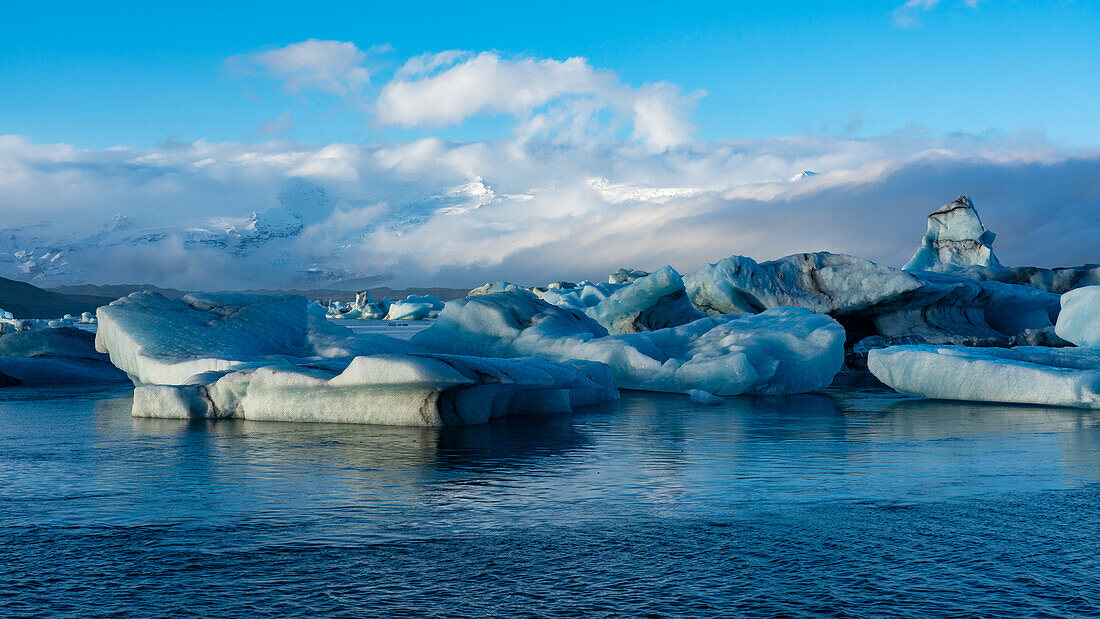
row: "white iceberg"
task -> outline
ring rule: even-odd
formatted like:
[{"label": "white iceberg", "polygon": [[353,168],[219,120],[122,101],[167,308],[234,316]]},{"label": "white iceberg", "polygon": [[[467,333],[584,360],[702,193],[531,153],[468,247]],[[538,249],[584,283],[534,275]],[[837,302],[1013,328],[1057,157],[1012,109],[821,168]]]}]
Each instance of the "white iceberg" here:
[{"label": "white iceberg", "polygon": [[380,302],[376,302],[367,290],[356,292],[356,297],[353,303],[345,303],[338,301],[330,302],[326,309],[328,318],[337,319],[348,319],[379,320],[385,317],[389,308],[389,301],[384,299]]},{"label": "white iceberg", "polygon": [[879,380],[902,393],[932,398],[1100,408],[1100,287],[1086,287],[1063,294],[1063,307],[1055,328],[1058,335],[1080,347],[1058,348],[1023,346],[1010,348],[909,345],[871,350],[868,355],[868,368]]},{"label": "white iceberg", "polygon": [[234,294],[189,295],[175,302],[153,292],[134,293],[100,309],[96,347],[137,384],[133,412],[135,416],[194,418],[240,418],[415,425],[478,423],[504,414],[559,412],[617,397],[608,369],[595,363],[554,364],[540,359],[497,360],[425,354],[419,346],[384,336],[357,334],[325,320],[323,309],[302,297]]},{"label": "white iceberg", "polygon": [[1061,311],[1058,317],[1056,328],[1056,332],[1058,336],[1080,347],[1100,348],[1100,286],[1089,286],[1075,289],[1066,293],[1061,296]]},{"label": "white iceberg", "polygon": [[444,303],[433,295],[418,296],[410,295],[404,300],[392,302],[389,306],[385,318],[389,320],[422,320],[433,316],[443,309]]},{"label": "white iceberg", "polygon": [[413,337],[413,342],[435,352],[493,357],[537,356],[556,361],[579,359],[607,363],[619,388],[681,393],[695,388],[719,395],[798,393],[823,388],[830,383],[843,362],[844,331],[836,320],[799,308],[779,308],[751,316],[724,316],[703,318],[681,326],[634,334],[609,335],[606,329],[581,311],[553,306],[526,292],[516,291],[449,301],[436,324]]},{"label": "white iceberg", "polygon": [[135,388],[134,416],[177,418],[238,418],[269,421],[325,422],[420,426],[465,425],[483,423],[508,414],[557,414],[619,398],[605,365],[593,363],[553,363],[538,359],[485,359],[456,356],[411,354],[383,354],[356,357],[349,362],[296,365],[276,364],[228,372],[213,372],[195,376],[185,385],[148,385]]},{"label": "white iceberg", "polygon": [[868,357],[868,368],[879,380],[903,394],[939,399],[1036,404],[1100,409],[1100,353],[1083,349],[1022,346],[1010,349],[948,346],[914,345],[871,350]]},{"label": "white iceberg", "polygon": [[916,254],[905,266],[904,270],[946,272],[959,277],[981,281],[998,281],[1004,283],[1028,286],[1058,294],[1080,287],[1100,284],[1100,265],[1094,264],[1072,267],[1047,268],[1035,267],[1006,267],[1000,263],[993,252],[993,245],[996,235],[985,229],[970,199],[964,195],[929,214],[927,231]]},{"label": "white iceberg", "polygon": [[30,331],[49,328],[70,327],[78,325],[87,325],[96,324],[96,317],[89,312],[85,312],[78,316],[67,314],[57,319],[15,318],[11,312],[0,309],[0,334]]},{"label": "white iceberg", "polygon": [[984,227],[969,197],[960,195],[956,200],[941,207],[929,215],[927,231],[917,252],[902,269],[907,270],[934,271],[950,271],[960,267],[1001,267],[991,247],[997,235]]}]

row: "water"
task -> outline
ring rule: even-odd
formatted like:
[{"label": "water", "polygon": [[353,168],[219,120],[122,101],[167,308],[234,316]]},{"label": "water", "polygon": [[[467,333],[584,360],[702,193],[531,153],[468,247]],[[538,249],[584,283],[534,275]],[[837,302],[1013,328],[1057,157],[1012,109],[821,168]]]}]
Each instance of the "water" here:
[{"label": "water", "polygon": [[366,615],[625,616],[777,615],[834,616],[1076,616],[1100,613],[1100,415],[1083,410],[910,401],[874,388],[851,388],[822,395],[735,399],[718,408],[691,404],[683,397],[626,392],[620,405],[566,417],[504,420],[483,426],[445,430],[232,421],[194,423],[131,418],[129,388],[0,389],[0,614],[81,616],[190,614],[206,616]]}]

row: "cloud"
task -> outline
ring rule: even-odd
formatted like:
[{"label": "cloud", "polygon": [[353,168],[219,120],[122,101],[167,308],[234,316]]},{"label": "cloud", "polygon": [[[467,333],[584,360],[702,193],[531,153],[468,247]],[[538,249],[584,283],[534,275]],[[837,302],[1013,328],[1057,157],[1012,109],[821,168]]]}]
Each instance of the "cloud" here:
[{"label": "cloud", "polygon": [[[929,11],[934,9],[945,0],[909,0],[895,9],[893,15],[895,22],[899,27],[906,28],[915,27],[921,25],[920,13]],[[982,0],[961,0],[961,3],[970,8],[976,8]]]},{"label": "cloud", "polygon": [[[802,251],[827,250],[855,254],[895,265],[905,263],[917,246],[929,212],[963,192],[973,198],[986,224],[998,234],[997,253],[1006,264],[1051,266],[1100,261],[1094,240],[1100,232],[1100,152],[1066,152],[1034,133],[932,137],[911,131],[860,139],[818,135],[688,143],[660,153],[629,139],[570,143],[539,139],[454,142],[433,138],[386,145],[263,143],[169,143],[153,149],[86,150],[63,144],[42,144],[17,136],[0,136],[0,211],[7,215],[0,236],[0,274],[46,283],[139,282],[198,288],[271,287],[370,278],[396,285],[475,285],[494,278],[537,284],[559,279],[601,278],[621,265],[651,269],[668,263],[685,272],[734,253],[767,259]],[[790,181],[805,169],[820,174]]]},{"label": "cloud", "polygon": [[311,39],[279,48],[233,56],[226,60],[226,67],[233,72],[259,72],[270,78],[282,80],[287,91],[292,93],[311,88],[344,97],[358,96],[370,81],[370,73],[364,64],[368,55],[351,42]]},{"label": "cloud", "polygon": [[703,93],[682,94],[675,86],[662,82],[633,87],[623,84],[614,72],[594,68],[584,58],[574,57],[565,60],[503,57],[495,52],[470,53],[452,50],[410,59],[382,89],[375,105],[377,124],[429,128],[459,124],[471,117],[484,114],[506,114],[519,120],[519,134],[527,136],[555,134],[579,137],[596,131],[598,112],[609,109],[632,124],[632,137],[658,150],[685,144],[695,129],[687,119],[695,100]]}]

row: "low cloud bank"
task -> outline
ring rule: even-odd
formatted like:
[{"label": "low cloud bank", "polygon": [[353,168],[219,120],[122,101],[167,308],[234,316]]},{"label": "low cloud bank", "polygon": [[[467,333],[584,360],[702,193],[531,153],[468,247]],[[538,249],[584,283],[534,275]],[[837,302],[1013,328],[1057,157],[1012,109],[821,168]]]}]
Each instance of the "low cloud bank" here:
[{"label": "low cloud bank", "polygon": [[[448,142],[434,138],[386,146],[339,144],[315,147],[275,141],[257,145],[199,142],[140,149],[86,150],[63,144],[40,144],[19,136],[0,136],[0,209],[6,216],[0,232],[0,274],[44,283],[137,282],[205,288],[322,284],[359,279],[395,284],[471,285],[496,278],[538,283],[560,278],[597,278],[621,266],[652,268],[668,263],[686,271],[737,252],[763,260],[801,251],[825,250],[855,254],[895,266],[904,263],[916,248],[929,211],[963,193],[972,196],[988,227],[999,234],[995,250],[1006,264],[1052,266],[1100,261],[1100,153],[1063,152],[1032,133],[995,137],[956,136],[939,140],[903,134],[868,139],[810,136],[719,142],[692,142],[657,153],[638,142],[606,139],[567,143],[513,139],[488,142]],[[793,180],[804,169],[819,173]]]}]

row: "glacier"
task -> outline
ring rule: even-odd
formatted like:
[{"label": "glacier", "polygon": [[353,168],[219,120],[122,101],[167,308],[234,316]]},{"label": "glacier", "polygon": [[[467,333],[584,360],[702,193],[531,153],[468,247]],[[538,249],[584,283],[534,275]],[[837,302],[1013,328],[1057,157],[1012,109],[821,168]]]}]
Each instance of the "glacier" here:
[{"label": "glacier", "polygon": [[613,335],[583,311],[555,306],[526,291],[515,290],[448,301],[436,324],[413,337],[412,341],[430,351],[451,354],[509,358],[535,356],[557,361],[578,359],[606,363],[618,388],[680,393],[695,389],[718,395],[799,393],[823,388],[831,382],[843,362],[844,329],[829,317],[798,308],[777,308],[757,315],[704,317],[684,325],[631,334]]},{"label": "glacier", "polygon": [[322,307],[294,295],[192,294],[174,302],[156,293],[139,292],[99,308],[95,346],[135,383],[134,416],[181,418],[230,418],[408,425],[477,424],[507,414],[565,412],[618,397],[608,369],[599,363],[583,362],[556,363],[540,359],[493,359],[431,354],[408,342],[378,335],[356,334],[326,319]]}]

